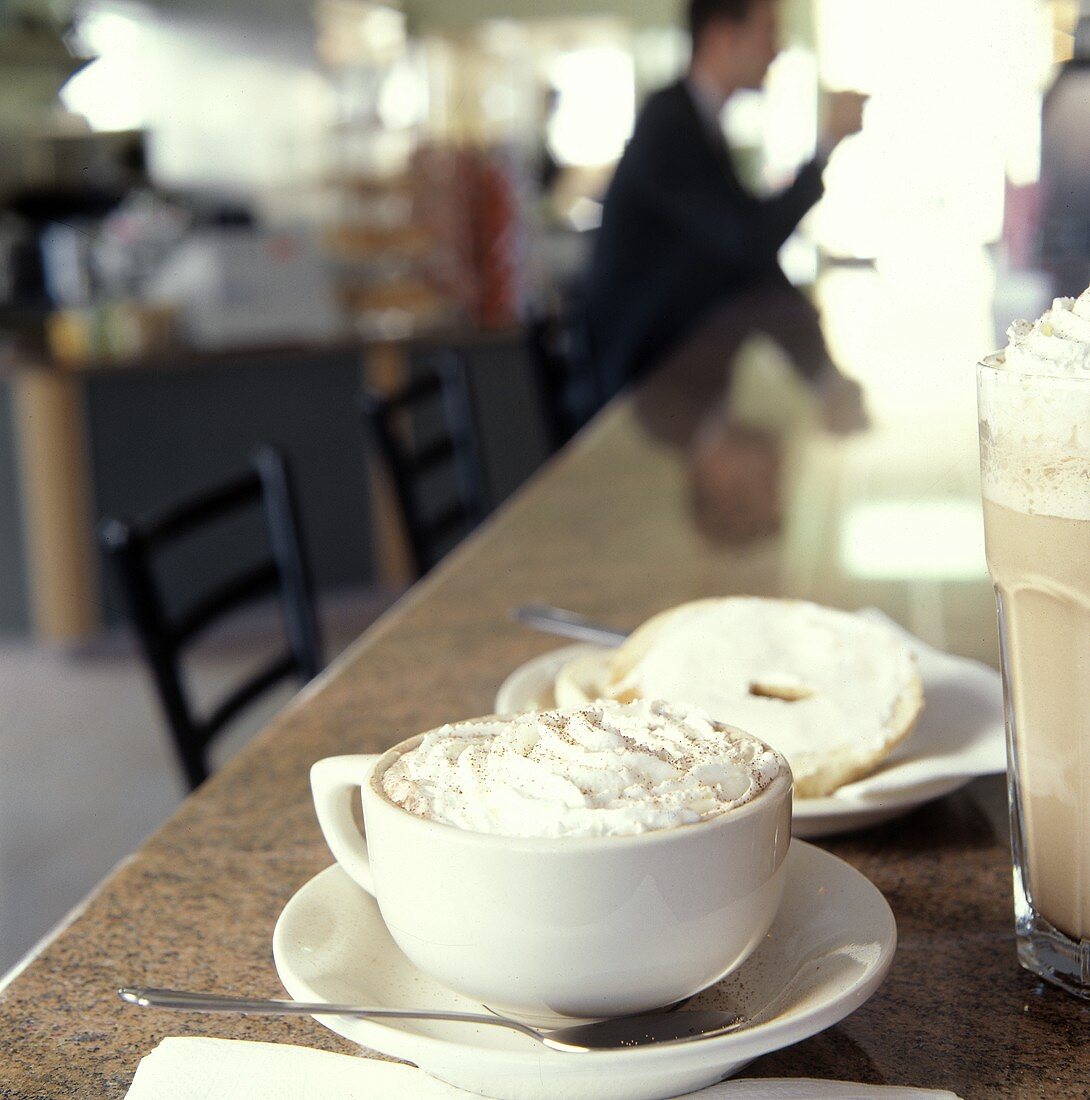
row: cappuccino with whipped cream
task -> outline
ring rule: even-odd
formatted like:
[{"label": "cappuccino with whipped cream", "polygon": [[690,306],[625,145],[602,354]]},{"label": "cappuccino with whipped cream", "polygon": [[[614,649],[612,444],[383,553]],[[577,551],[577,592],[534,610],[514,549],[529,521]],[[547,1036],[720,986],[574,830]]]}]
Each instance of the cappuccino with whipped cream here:
[{"label": "cappuccino with whipped cream", "polygon": [[[1016,321],[1008,331],[1008,347],[985,360],[978,370],[982,482],[987,558],[998,599],[1013,746],[1013,777],[1016,877],[1023,895],[1016,900],[1022,961],[1038,973],[1065,974],[1051,947],[1040,947],[1057,930],[1076,944],[1090,938],[1090,773],[1090,685],[1083,660],[1090,631],[1090,369],[1090,289],[1077,299],[1060,297],[1036,322]],[[1071,948],[1073,973],[1078,973],[1076,948]],[[1068,977],[1059,984],[1078,985],[1081,979]]]},{"label": "cappuccino with whipped cream", "polygon": [[[773,922],[784,888],[791,837],[792,777],[785,760],[757,739],[713,721],[698,710],[650,702],[462,721],[409,738],[380,756],[331,756],[312,765],[311,780],[319,823],[341,870],[375,900],[394,941],[412,964],[444,985],[499,1012],[550,1027],[565,1017],[599,1018],[640,1012],[691,996],[731,972],[762,942]],[[352,814],[355,793],[362,799],[363,831]]]},{"label": "cappuccino with whipped cream", "polygon": [[387,768],[382,778],[382,790],[390,801],[417,815],[469,831],[516,837],[604,836],[633,834],[685,825],[728,812],[753,800],[788,767],[781,756],[758,739],[714,720],[697,707],[640,701],[627,704],[602,702],[571,711],[546,711],[454,723],[434,730]]}]

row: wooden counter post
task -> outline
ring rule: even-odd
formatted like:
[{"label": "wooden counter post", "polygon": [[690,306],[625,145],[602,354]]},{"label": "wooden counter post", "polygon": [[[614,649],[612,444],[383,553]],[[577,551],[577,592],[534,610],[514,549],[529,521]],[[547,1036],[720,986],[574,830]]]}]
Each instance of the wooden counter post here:
[{"label": "wooden counter post", "polygon": [[71,643],[85,639],[96,630],[100,621],[92,526],[91,489],[82,380],[72,374],[48,369],[21,370],[13,380],[17,457],[24,513],[24,532],[31,616],[36,640],[49,643]]}]

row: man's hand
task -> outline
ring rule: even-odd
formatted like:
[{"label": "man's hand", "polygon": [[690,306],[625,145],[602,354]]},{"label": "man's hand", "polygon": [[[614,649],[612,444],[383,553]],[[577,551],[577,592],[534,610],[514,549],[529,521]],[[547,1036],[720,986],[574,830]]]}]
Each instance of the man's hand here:
[{"label": "man's hand", "polygon": [[863,109],[869,97],[853,91],[828,92],[825,103],[823,131],[820,142],[821,149],[827,155],[845,138],[861,131]]},{"label": "man's hand", "polygon": [[816,378],[812,387],[819,400],[822,419],[827,430],[838,435],[854,434],[867,428],[871,422],[866,410],[864,392],[859,383],[834,369],[828,369]]},{"label": "man's hand", "polygon": [[696,526],[710,542],[732,545],[741,545],[776,532],[781,524],[780,481],[782,463],[781,446],[775,436],[762,430],[712,417],[697,434],[690,452],[691,498]]}]

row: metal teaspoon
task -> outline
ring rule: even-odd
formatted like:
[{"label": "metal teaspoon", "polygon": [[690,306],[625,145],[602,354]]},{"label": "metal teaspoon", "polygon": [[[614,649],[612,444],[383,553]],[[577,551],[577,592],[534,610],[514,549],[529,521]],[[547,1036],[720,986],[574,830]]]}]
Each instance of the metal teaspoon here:
[{"label": "metal teaspoon", "polygon": [[211,1012],[231,1012],[276,1015],[342,1015],[376,1019],[422,1019],[452,1021],[507,1028],[519,1032],[552,1049],[568,1052],[620,1049],[644,1045],[678,1043],[713,1037],[739,1029],[751,1021],[731,1012],[696,1010],[657,1011],[546,1030],[541,1030],[503,1016],[439,1011],[389,1009],[366,1006],[262,999],[245,999],[200,992],[138,987],[118,989],[122,1001],[136,1006]]},{"label": "metal teaspoon", "polygon": [[607,646],[617,646],[628,637],[626,632],[595,621],[572,611],[541,604],[523,604],[510,609],[508,615],[512,619],[543,632]]}]

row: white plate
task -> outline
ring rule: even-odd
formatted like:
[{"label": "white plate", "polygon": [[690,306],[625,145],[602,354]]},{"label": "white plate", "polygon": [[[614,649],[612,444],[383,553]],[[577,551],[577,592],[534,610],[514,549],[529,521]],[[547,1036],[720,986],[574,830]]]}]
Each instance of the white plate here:
[{"label": "white plate", "polygon": [[[766,940],[738,971],[688,1002],[693,1007],[724,1009],[751,1015],[770,1008],[767,1020],[739,1032],[684,1044],[603,1052],[565,1053],[545,1048],[525,1036],[495,1028],[433,1021],[372,1021],[343,1017],[315,1017],[325,1026],[360,1045],[414,1063],[433,1076],[476,1094],[513,1100],[655,1100],[698,1089],[723,1078],[760,1055],[800,1041],[838,1022],[865,1002],[883,981],[895,951],[896,926],[887,902],[869,880],[842,860],[797,840],[791,846],[784,900]],[[375,902],[336,865],[318,874],[289,900],[272,935],[274,960],[283,985],[294,999],[480,1012],[482,1006],[444,988],[413,967],[391,940]]]},{"label": "white plate", "polygon": [[[940,653],[897,628],[916,655],[926,703],[912,735],[898,746],[880,771],[825,798],[795,799],[792,833],[797,836],[814,838],[881,824],[957,789],[977,776],[1006,771],[1006,757],[1001,681],[998,672],[978,662]],[[494,710],[502,714],[554,706],[553,685],[558,670],[574,657],[602,648],[582,643],[547,652],[515,669],[499,687]],[[961,763],[960,774],[935,777],[935,770],[949,771],[954,761]],[[889,620],[875,612],[864,612],[867,616]]]}]

